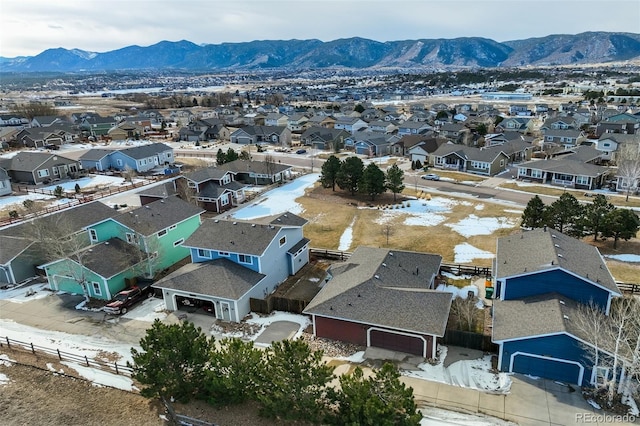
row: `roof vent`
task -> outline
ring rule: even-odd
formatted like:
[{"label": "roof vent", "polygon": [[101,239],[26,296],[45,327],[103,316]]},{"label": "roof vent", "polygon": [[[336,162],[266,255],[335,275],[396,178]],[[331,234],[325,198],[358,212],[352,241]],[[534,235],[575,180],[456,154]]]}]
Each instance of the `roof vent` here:
[{"label": "roof vent", "polygon": [[558,255],[559,258],[563,258],[563,255],[562,254],[558,254]]},{"label": "roof vent", "polygon": [[256,227],[256,224],[255,223],[250,226],[252,227]]},{"label": "roof vent", "polygon": [[565,320],[569,320],[569,317],[567,315],[563,315],[563,317]]},{"label": "roof vent", "polygon": [[557,244],[555,244],[553,245],[557,248],[559,248],[561,247]]},{"label": "roof vent", "polygon": [[109,242],[107,241],[106,240],[105,245],[109,245]]},{"label": "roof vent", "polygon": [[147,205],[145,205],[146,210],[147,209],[149,209],[151,208]]},{"label": "roof vent", "polygon": [[558,237],[554,234],[552,234],[552,238],[556,238]]},{"label": "roof vent", "polygon": [[559,302],[561,305],[565,305],[565,302],[563,300],[559,300]]},{"label": "roof vent", "polygon": [[380,276],[378,275],[374,275],[375,280],[376,279],[380,279]]},{"label": "roof vent", "polygon": [[386,263],[382,263],[382,266],[385,267],[387,266]]},{"label": "roof vent", "polygon": [[235,225],[238,223],[234,221],[232,224]]},{"label": "roof vent", "polygon": [[220,220],[216,219],[215,218],[214,223],[218,223],[219,221]]},{"label": "roof vent", "polygon": [[389,255],[392,256],[393,256],[393,252],[389,252]]}]

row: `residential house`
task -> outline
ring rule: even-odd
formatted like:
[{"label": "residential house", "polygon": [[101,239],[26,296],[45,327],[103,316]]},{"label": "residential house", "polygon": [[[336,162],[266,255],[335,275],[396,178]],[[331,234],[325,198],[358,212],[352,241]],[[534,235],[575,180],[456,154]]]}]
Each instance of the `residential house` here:
[{"label": "residential house", "polygon": [[555,117],[549,118],[543,122],[543,124],[540,128],[541,131],[554,130],[561,130],[576,129],[580,128],[576,124],[575,120],[570,116],[559,116]]},{"label": "residential house", "polygon": [[314,127],[334,128],[336,120],[332,116],[322,115],[314,115],[309,118],[307,125]]},{"label": "residential house", "polygon": [[30,123],[28,119],[17,115],[5,114],[0,114],[0,127],[11,126],[26,126]]},{"label": "residential house", "polygon": [[[383,135],[377,135],[374,133],[369,133],[367,137],[359,137],[355,140],[354,147],[355,153],[361,155],[366,155],[370,157],[379,157],[387,155],[390,153],[391,140]],[[360,133],[361,136],[363,133]]]},{"label": "residential house", "polygon": [[493,176],[505,170],[509,161],[509,157],[500,146],[485,148],[468,147],[463,145],[448,143],[442,145],[429,155],[429,164],[435,168],[450,169],[490,176]]},{"label": "residential house", "polygon": [[441,126],[439,132],[439,137],[448,139],[453,141],[457,143],[468,144],[470,137],[470,132],[468,128],[461,124],[455,123],[446,123]]},{"label": "residential house", "polygon": [[187,187],[194,191],[193,195],[204,209],[208,211],[218,212],[222,212],[237,206],[246,200],[245,191],[246,185],[235,180],[236,174],[234,171],[227,170],[220,167],[208,167],[184,174],[179,178],[187,181]]},{"label": "residential house", "polygon": [[314,336],[347,342],[368,347],[375,347],[412,354],[425,358],[436,358],[436,339],[444,335],[452,300],[452,294],[435,290],[435,278],[438,274],[441,260],[439,255],[361,246],[357,248],[348,260],[330,267],[326,283],[305,309],[304,313],[312,317]]},{"label": "residential house", "polygon": [[606,167],[586,163],[569,158],[560,158],[558,159],[536,160],[523,163],[518,166],[518,179],[559,186],[566,188],[570,188],[590,190],[601,188],[605,182],[609,171]]},{"label": "residential house", "polygon": [[8,173],[5,169],[0,167],[0,196],[8,195],[12,194],[12,190],[10,177]]},{"label": "residential house", "polygon": [[119,120],[114,117],[103,117],[95,115],[87,115],[89,116],[82,117],[79,124],[79,128],[88,136],[92,136],[97,137],[102,136],[106,136],[109,130],[118,124]]},{"label": "residential house", "polygon": [[406,121],[399,124],[398,127],[398,132],[397,132],[399,136],[410,135],[415,135],[426,134],[434,128],[423,121]]},{"label": "residential house", "polygon": [[144,135],[145,131],[144,127],[128,121],[123,121],[125,122],[120,123],[108,130],[107,135],[114,140],[118,140],[137,139]]},{"label": "residential house", "polygon": [[335,129],[344,130],[352,134],[356,132],[362,131],[368,128],[368,124],[364,121],[357,117],[353,117],[343,116],[341,117],[337,117],[334,126]]},{"label": "residential house", "polygon": [[496,132],[513,131],[518,131],[523,133],[529,131],[533,122],[530,118],[522,117],[507,117],[499,123],[496,127]]},{"label": "residential house", "polygon": [[128,168],[139,173],[144,173],[156,168],[167,165],[171,165],[175,163],[175,158],[172,147],[162,143],[152,143],[140,145],[118,150],[114,150],[109,156],[110,160],[110,168],[118,170],[125,170]]},{"label": "residential house", "polygon": [[0,229],[0,283],[18,284],[37,275],[37,266],[52,260],[40,243],[39,229],[53,229],[63,237],[70,235],[78,234],[78,238],[86,240],[88,245],[89,240],[83,228],[93,222],[117,215],[115,210],[100,202],[92,202],[79,205],[75,207],[66,209],[26,222]]},{"label": "residential house", "polygon": [[368,129],[374,132],[385,133],[392,133],[397,129],[397,125],[389,121],[376,120],[368,122]]},{"label": "residential house", "polygon": [[581,130],[575,129],[559,130],[549,129],[544,131],[543,132],[543,148],[545,148],[556,146],[570,147],[578,145],[581,141],[585,139],[584,134]]},{"label": "residential house", "polygon": [[30,124],[29,122],[30,127],[47,127],[52,125],[56,123],[63,123],[67,121],[64,117],[54,116],[36,116],[31,119]]},{"label": "residential house", "polygon": [[95,148],[89,150],[80,156],[79,159],[83,169],[90,171],[107,171],[112,167],[111,162],[111,155],[115,151],[111,149]]},{"label": "residential house", "polygon": [[265,126],[274,127],[287,127],[289,118],[287,115],[279,113],[268,113],[265,118]]},{"label": "residential house", "polygon": [[447,140],[441,138],[439,139],[430,134],[428,135],[405,135],[391,145],[390,152],[392,155],[405,156],[411,156],[410,151],[414,146],[421,145],[423,150],[427,154],[434,151],[440,145],[447,142]]},{"label": "residential house", "polygon": [[345,139],[351,136],[346,130],[327,128],[314,126],[307,129],[302,133],[300,140],[303,145],[310,146],[315,149],[326,150],[335,150],[336,147],[343,147]]},{"label": "residential house", "polygon": [[603,160],[615,162],[617,154],[618,154],[621,147],[625,145],[640,147],[640,134],[605,133],[598,138],[595,144],[595,149],[601,152]]},{"label": "residential house", "polygon": [[185,241],[184,246],[190,249],[192,263],[182,267],[156,283],[153,287],[161,289],[167,309],[171,311],[178,310],[185,300],[209,304],[215,316],[221,320],[239,322],[250,312],[250,298],[263,299],[272,292],[291,275],[295,275],[309,260],[308,248],[309,240],[303,237],[303,227],[308,221],[291,213],[286,213],[251,222],[234,220],[207,220]]},{"label": "residential house", "polygon": [[246,144],[272,144],[286,147],[291,145],[291,132],[286,126],[249,126],[238,129],[230,134],[230,139],[231,143]]},{"label": "residential house", "polygon": [[309,119],[306,115],[298,113],[293,114],[287,118],[287,122],[286,126],[292,131],[290,132],[300,133],[304,130]]},{"label": "residential house", "polygon": [[188,256],[188,251],[181,246],[182,242],[189,237],[200,224],[203,209],[179,198],[174,196],[169,196],[92,224],[86,227],[89,233],[90,241],[94,243],[101,242],[115,237],[137,246],[145,253],[153,257],[153,264],[147,275],[153,276],[157,272],[169,267]]},{"label": "residential house", "polygon": [[10,158],[4,159],[0,159],[0,167],[5,169],[14,183],[38,184],[43,183],[47,183],[56,179],[64,179],[75,175],[81,170],[81,166],[80,162],[54,153],[42,152],[23,151]]},{"label": "residential house", "polygon": [[594,304],[608,315],[612,299],[622,295],[598,249],[550,228],[543,228],[499,238],[493,272],[496,291],[493,304],[492,341],[498,345],[498,370],[540,377],[585,387],[594,384],[599,380],[611,378],[608,369],[595,365],[587,347],[593,346],[593,336],[586,335],[576,323],[581,305]]},{"label": "residential house", "polygon": [[240,159],[218,166],[219,169],[230,172],[234,174],[234,180],[240,182],[253,185],[267,185],[284,182],[286,179],[290,178],[292,166],[280,163],[261,161],[243,160]]}]

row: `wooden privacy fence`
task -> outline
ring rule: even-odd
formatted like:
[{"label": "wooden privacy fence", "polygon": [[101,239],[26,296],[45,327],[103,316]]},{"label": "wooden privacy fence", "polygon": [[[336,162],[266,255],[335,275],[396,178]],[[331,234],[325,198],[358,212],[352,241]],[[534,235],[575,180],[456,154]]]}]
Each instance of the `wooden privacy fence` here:
[{"label": "wooden privacy fence", "polygon": [[61,361],[70,361],[87,367],[99,369],[104,371],[121,375],[131,377],[133,369],[126,365],[107,362],[90,358],[85,355],[79,355],[70,353],[47,347],[36,345],[30,342],[24,342],[12,339],[2,335],[0,338],[0,347],[6,346],[11,349],[19,349],[28,351],[35,355],[44,354],[57,357]]},{"label": "wooden privacy fence", "polygon": [[448,272],[457,275],[468,275],[479,276],[492,277],[492,269],[489,267],[485,267],[470,265],[450,264],[446,263],[442,263],[439,269],[443,272]]},{"label": "wooden privacy fence", "polygon": [[496,353],[498,350],[498,346],[491,342],[491,336],[478,333],[455,330],[446,330],[444,335],[442,338],[438,338],[438,343],[445,345],[449,345],[479,350],[486,352]]},{"label": "wooden privacy fence", "polygon": [[292,299],[279,296],[271,295],[264,299],[260,299],[250,298],[250,308],[252,312],[265,314],[269,314],[274,311],[280,311],[301,314],[309,302],[304,300]]},{"label": "wooden privacy fence", "polygon": [[352,253],[343,251],[314,248],[309,248],[309,254],[316,257],[321,258],[337,260],[343,261],[348,259]]}]

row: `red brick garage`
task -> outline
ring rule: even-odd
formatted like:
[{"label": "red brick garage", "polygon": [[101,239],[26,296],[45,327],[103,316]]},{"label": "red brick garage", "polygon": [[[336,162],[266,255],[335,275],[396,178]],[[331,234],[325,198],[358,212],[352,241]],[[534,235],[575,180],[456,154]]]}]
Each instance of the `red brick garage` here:
[{"label": "red brick garage", "polygon": [[422,356],[426,358],[430,358],[434,357],[433,350],[433,336],[426,335],[414,334],[357,323],[319,316],[315,316],[314,327],[316,337],[322,337],[334,340],[345,341],[363,346],[370,346]]}]

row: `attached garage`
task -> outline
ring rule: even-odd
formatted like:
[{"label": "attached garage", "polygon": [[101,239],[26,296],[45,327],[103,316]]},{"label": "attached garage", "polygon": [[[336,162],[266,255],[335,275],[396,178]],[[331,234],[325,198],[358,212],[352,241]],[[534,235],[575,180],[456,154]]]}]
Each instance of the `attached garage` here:
[{"label": "attached garage", "polygon": [[583,381],[584,371],[584,367],[575,361],[564,360],[556,358],[532,354],[516,352],[511,357],[509,372],[516,372],[533,376],[541,377],[566,383],[581,385]]},{"label": "attached garage", "polygon": [[370,329],[369,332],[368,346],[371,346],[396,351],[413,354],[419,356],[425,356],[427,340],[419,336],[412,335],[378,329]]}]

